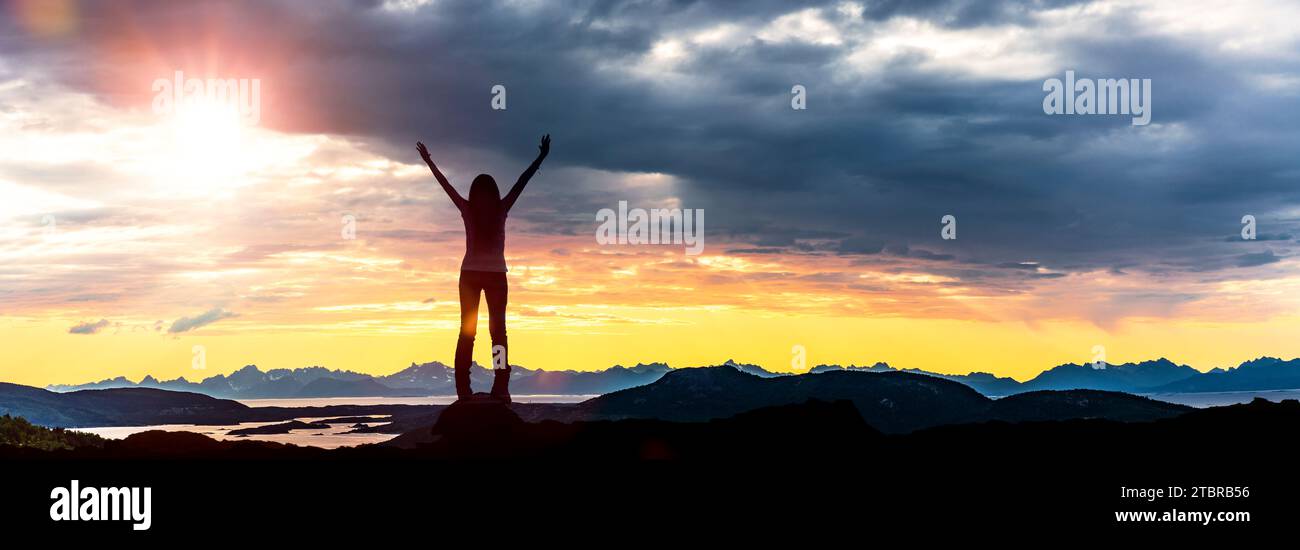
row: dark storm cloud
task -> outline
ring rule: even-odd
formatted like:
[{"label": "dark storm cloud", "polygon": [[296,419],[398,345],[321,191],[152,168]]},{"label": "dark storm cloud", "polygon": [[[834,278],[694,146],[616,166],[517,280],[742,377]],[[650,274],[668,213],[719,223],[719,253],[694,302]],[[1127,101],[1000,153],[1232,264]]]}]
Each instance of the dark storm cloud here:
[{"label": "dark storm cloud", "polygon": [[1272,253],[1272,251],[1263,251],[1265,252],[1245,254],[1237,256],[1237,266],[1242,267],[1251,267],[1260,265],[1264,265],[1276,262],[1281,259]]},{"label": "dark storm cloud", "polygon": [[[409,12],[386,11],[380,2],[347,1],[226,3],[127,2],[86,5],[78,40],[45,44],[6,30],[0,38],[5,56],[115,102],[141,101],[119,81],[132,60],[100,46],[142,42],[158,47],[165,66],[180,68],[213,43],[241,53],[230,64],[251,76],[267,75],[263,123],[281,130],[355,135],[386,156],[413,161],[411,143],[421,138],[452,165],[496,151],[509,162],[463,169],[513,174],[526,164],[537,135],[553,133],[556,148],[537,185],[563,189],[567,182],[546,180],[557,167],[671,174],[683,207],[706,209],[710,234],[749,244],[733,250],[871,256],[885,254],[987,267],[988,277],[1030,276],[1028,265],[1064,272],[1102,269],[1196,271],[1260,266],[1276,262],[1289,251],[1245,252],[1224,241],[1244,213],[1258,216],[1260,235],[1293,235],[1300,229],[1284,212],[1300,202],[1296,96],[1266,92],[1253,83],[1261,74],[1297,75],[1294,50],[1257,55],[1229,55],[1209,40],[1149,33],[1118,8],[1099,32],[1051,36],[1061,64],[1034,79],[925,68],[923,53],[892,59],[872,78],[855,78],[846,68],[845,57],[896,17],[917,18],[943,29],[987,29],[1008,23],[1034,29],[1036,12],[1078,2],[866,1],[860,14],[834,3],[574,2],[525,6],[442,0]],[[1068,68],[1090,77],[1151,78],[1154,84],[1153,126],[1130,126],[1127,117],[1049,117],[1042,113],[1042,78],[1061,77]],[[747,31],[719,46],[694,48],[670,67],[637,76],[633,70],[657,44],[729,23],[751,30],[806,8],[839,25],[845,38],[821,43],[764,39]],[[516,216],[535,223],[534,230],[568,234],[586,231],[599,200],[620,197],[618,187],[585,198],[566,190],[535,194]],[[791,85],[808,87],[809,110],[789,109]],[[509,109],[490,111],[490,87],[506,84]],[[940,239],[940,218],[950,213],[958,218],[958,240]],[[207,41],[185,40],[199,32]]]},{"label": "dark storm cloud", "polygon": [[882,0],[871,3],[864,11],[864,16],[878,20],[901,15],[916,16],[940,22],[947,26],[964,27],[1006,22],[1027,22],[1031,13],[1039,10],[1087,3],[1080,0],[1011,0],[1002,2],[983,0]]}]

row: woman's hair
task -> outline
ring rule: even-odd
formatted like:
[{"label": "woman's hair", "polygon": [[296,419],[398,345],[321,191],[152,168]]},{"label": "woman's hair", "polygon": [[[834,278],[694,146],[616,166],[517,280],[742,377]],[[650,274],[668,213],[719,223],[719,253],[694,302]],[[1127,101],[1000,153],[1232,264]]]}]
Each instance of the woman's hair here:
[{"label": "woman's hair", "polygon": [[499,222],[501,206],[501,199],[498,187],[494,179],[489,174],[480,174],[472,182],[469,193],[468,202],[472,221],[478,229],[489,232],[493,230],[493,224]]}]

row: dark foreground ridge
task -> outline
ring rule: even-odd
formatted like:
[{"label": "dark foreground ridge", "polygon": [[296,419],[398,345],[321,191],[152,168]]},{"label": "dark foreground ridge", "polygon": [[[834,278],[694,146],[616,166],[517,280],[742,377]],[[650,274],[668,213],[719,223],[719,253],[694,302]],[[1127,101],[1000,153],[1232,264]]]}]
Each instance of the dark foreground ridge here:
[{"label": "dark foreground ridge", "polygon": [[[1147,460],[1156,455],[1182,456],[1175,449],[1206,457],[1215,449],[1268,446],[1300,421],[1300,404],[1291,399],[1278,404],[1259,399],[1249,404],[1196,410],[1171,418],[1141,422],[1089,419],[1010,422],[1000,420],[926,428],[909,434],[887,434],[868,424],[852,401],[818,401],[764,407],[727,417],[699,422],[635,419],[564,422],[553,420],[526,422],[511,406],[498,403],[457,403],[446,408],[433,426],[411,431],[385,443],[332,450],[261,441],[220,441],[192,432],[145,431],[120,440],[105,440],[102,445],[50,451],[0,446],[0,457],[50,459],[183,457],[208,459],[331,458],[525,458],[579,460],[633,460],[666,458],[771,460],[827,458],[848,459],[870,456],[963,452],[973,450],[1022,461],[1055,450],[1079,455],[1114,454],[1109,460]],[[1214,449],[1207,449],[1203,441],[1215,440]]]},{"label": "dark foreground ridge", "polygon": [[[314,522],[331,511],[302,506],[305,501],[364,508],[374,503],[402,503],[384,513],[386,525],[418,526],[438,511],[488,510],[507,502],[518,512],[512,523],[552,529],[580,514],[585,529],[627,524],[629,517],[672,510],[676,526],[733,525],[771,513],[772,506],[853,519],[848,525],[935,525],[980,529],[1014,520],[1016,533],[1070,529],[1171,532],[1196,529],[1197,536],[1242,532],[1242,526],[1132,525],[1115,523],[1114,511],[1184,509],[1252,512],[1252,527],[1289,526],[1296,483],[1291,436],[1300,418],[1300,402],[1263,402],[1187,412],[1172,418],[1141,422],[1094,419],[1012,422],[998,420],[923,429],[907,434],[886,434],[868,424],[852,401],[813,401],[759,408],[725,418],[694,422],[636,419],[563,422],[552,420],[526,422],[510,405],[474,403],[448,406],[434,425],[402,435],[386,444],[329,450],[249,440],[218,441],[197,433],[151,431],[70,450],[0,447],[0,459],[24,475],[15,477],[0,510],[9,517],[67,531],[45,518],[50,488],[78,478],[85,484],[155,487],[155,531],[191,526],[209,518],[235,518],[241,528]],[[1155,501],[1119,498],[1120,488],[1176,486],[1251,486],[1250,499],[1211,498]]]}]

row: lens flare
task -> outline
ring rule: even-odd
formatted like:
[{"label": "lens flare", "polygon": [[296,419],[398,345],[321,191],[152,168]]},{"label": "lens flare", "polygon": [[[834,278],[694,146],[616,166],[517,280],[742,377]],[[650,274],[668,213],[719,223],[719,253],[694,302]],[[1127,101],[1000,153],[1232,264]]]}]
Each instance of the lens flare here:
[{"label": "lens flare", "polygon": [[12,6],[15,18],[24,30],[34,35],[47,38],[65,36],[75,31],[77,27],[77,11],[75,2],[71,0],[17,0]]}]

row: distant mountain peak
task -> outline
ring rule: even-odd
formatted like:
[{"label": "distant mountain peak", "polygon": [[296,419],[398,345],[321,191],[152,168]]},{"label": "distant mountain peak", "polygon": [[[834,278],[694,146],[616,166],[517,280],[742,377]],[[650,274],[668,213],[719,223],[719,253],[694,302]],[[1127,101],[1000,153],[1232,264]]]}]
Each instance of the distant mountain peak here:
[{"label": "distant mountain peak", "polygon": [[722,381],[739,378],[749,378],[757,376],[739,368],[739,365],[731,365],[724,364],[720,365],[674,369],[659,379],[667,383],[680,382],[715,381]]},{"label": "distant mountain peak", "polygon": [[1160,357],[1159,359],[1153,360],[1143,361],[1137,365],[1166,366],[1178,366],[1177,364],[1165,357]]},{"label": "distant mountain peak", "polygon": [[638,374],[651,373],[665,373],[672,369],[668,364],[662,362],[644,363],[638,363],[634,366],[626,369],[627,371]]},{"label": "distant mountain peak", "polygon": [[1236,368],[1242,368],[1271,367],[1276,365],[1289,363],[1297,360],[1286,361],[1279,358],[1267,356],[1264,356],[1244,362]]},{"label": "distant mountain peak", "polygon": [[742,363],[738,363],[729,358],[727,361],[715,367],[728,367],[731,369],[755,376],[766,378],[778,376],[782,376],[782,374],[771,372],[758,365]]}]

